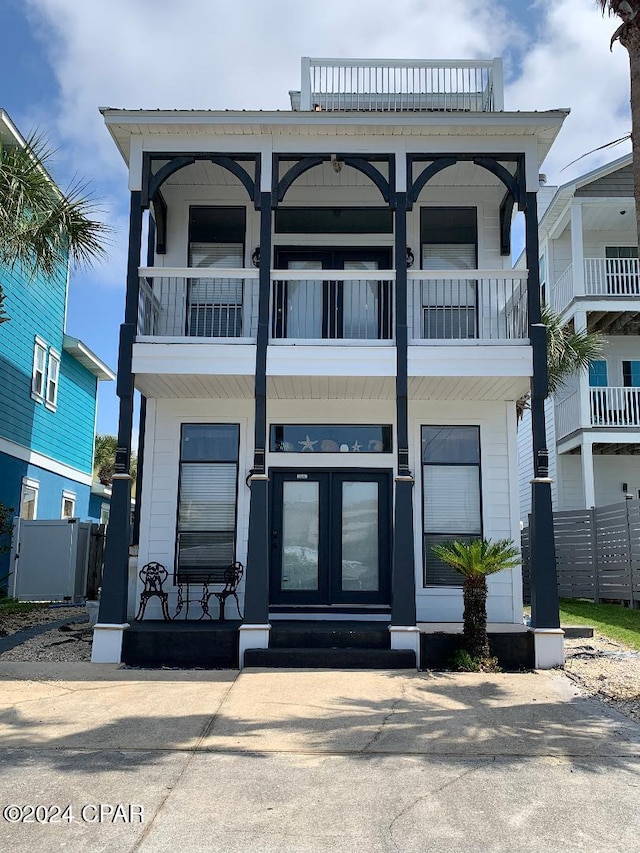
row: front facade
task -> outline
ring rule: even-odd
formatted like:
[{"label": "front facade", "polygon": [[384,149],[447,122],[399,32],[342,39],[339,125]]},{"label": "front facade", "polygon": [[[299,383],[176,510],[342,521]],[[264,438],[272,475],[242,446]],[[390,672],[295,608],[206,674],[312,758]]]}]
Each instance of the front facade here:
[{"label": "front facade", "polygon": [[[246,569],[239,590],[241,666],[246,649],[269,648],[271,627],[282,620],[378,622],[389,628],[392,649],[419,651],[421,633],[462,622],[462,586],[453,572],[433,558],[432,544],[453,538],[519,539],[515,401],[530,388],[539,356],[528,325],[539,317],[538,291],[527,286],[531,271],[510,268],[510,227],[515,204],[534,222],[539,167],[567,113],[507,113],[502,110],[501,62],[431,63],[319,60],[303,60],[302,91],[292,93],[292,112],[159,112],[104,110],[106,124],[130,169],[131,219],[127,306],[121,341],[118,390],[121,398],[120,469],[116,475],[100,616],[94,639],[94,660],[119,660],[123,632],[136,611],[143,584],[127,573],[125,509],[130,479],[125,465],[134,385],[145,399],[137,569],[154,560],[167,568],[168,612],[179,611],[180,586],[237,560]],[[508,629],[523,623],[519,570],[491,577],[487,615],[494,627]],[[539,520],[546,516],[544,428],[536,433]],[[539,630],[555,634],[553,592],[539,607]],[[139,269],[143,211],[150,209],[148,264]],[[145,616],[161,618],[161,599],[151,599]],[[541,592],[552,558],[539,575]],[[534,387],[536,406],[543,388]]]},{"label": "front facade", "polygon": [[[553,309],[575,327],[603,333],[605,340],[602,356],[586,371],[571,378],[547,403],[547,429],[553,485],[554,509],[571,510],[614,504],[628,497],[640,498],[640,281],[631,154],[627,155],[559,188],[544,188],[550,202],[540,222],[540,263],[542,288]],[[523,444],[520,455],[522,516],[525,521],[530,505],[527,483],[531,465],[527,455],[527,416],[522,433]]]},{"label": "front facade", "polygon": [[[5,311],[9,319],[0,326],[0,500],[23,519],[94,518],[99,521],[103,506],[108,507],[109,497],[92,495],[93,479],[93,457],[98,381],[115,379],[112,372],[80,341],[64,333],[68,287],[68,265],[64,262],[53,277],[32,277],[17,266],[1,269]],[[24,141],[6,113],[0,110],[0,132],[4,145],[23,145]],[[0,554],[0,578],[6,579],[9,557]]]}]

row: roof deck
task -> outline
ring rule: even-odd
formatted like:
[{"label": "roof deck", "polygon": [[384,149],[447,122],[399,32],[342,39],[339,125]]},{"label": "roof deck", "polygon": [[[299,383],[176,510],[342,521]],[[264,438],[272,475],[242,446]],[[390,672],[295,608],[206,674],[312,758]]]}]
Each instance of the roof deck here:
[{"label": "roof deck", "polygon": [[293,111],[456,112],[493,112],[504,110],[502,59],[469,61],[463,60],[434,61],[426,60],[339,59],[323,59],[303,57],[301,65],[301,90],[289,92]]}]

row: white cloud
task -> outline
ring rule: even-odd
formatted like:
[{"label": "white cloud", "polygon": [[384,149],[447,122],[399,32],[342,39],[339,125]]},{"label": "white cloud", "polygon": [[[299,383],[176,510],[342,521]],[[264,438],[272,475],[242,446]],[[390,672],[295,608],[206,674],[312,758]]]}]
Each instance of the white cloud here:
[{"label": "white cloud", "polygon": [[231,4],[222,0],[181,0],[93,0],[88,4],[71,0],[28,0],[34,24],[38,26],[60,87],[60,102],[57,106],[57,127],[60,138],[71,147],[76,163],[86,170],[113,169],[117,156],[98,113],[98,106],[137,108],[288,108],[288,89],[299,87],[299,63],[301,55],[328,56],[474,58],[498,55],[523,37],[497,0],[448,0],[398,0],[393,5],[386,0],[326,0],[322,3],[303,3],[298,0],[236,0]]},{"label": "white cloud", "polygon": [[559,171],[576,158],[600,146],[623,136],[630,132],[629,95],[629,68],[627,51],[618,45],[609,51],[610,36],[616,27],[615,19],[603,18],[594,5],[581,0],[539,0],[537,6],[542,17],[536,42],[529,46],[524,57],[520,76],[506,90],[506,105],[507,109],[547,109],[570,106],[571,111],[544,167],[551,181],[563,183],[587,171],[624,154],[631,149],[629,143],[586,157],[564,171]]}]

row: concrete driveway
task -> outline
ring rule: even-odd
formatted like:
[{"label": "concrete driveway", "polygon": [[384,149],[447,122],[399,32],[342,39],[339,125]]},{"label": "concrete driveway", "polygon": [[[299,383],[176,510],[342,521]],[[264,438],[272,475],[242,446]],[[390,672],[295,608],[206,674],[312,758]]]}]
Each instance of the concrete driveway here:
[{"label": "concrete driveway", "polygon": [[410,853],[590,851],[628,851],[637,849],[640,830],[640,728],[592,700],[583,699],[561,673],[485,675],[341,671],[137,671],[85,664],[0,663],[0,806],[44,806],[40,810],[8,809],[0,819],[0,850],[34,853],[56,850],[161,853],[216,851],[223,853],[395,851]]}]

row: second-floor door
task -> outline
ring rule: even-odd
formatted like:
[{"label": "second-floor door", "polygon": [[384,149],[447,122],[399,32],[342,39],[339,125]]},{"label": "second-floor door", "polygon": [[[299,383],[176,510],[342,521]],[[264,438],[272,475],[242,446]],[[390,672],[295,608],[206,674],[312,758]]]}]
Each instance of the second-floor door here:
[{"label": "second-floor door", "polygon": [[[324,270],[362,271],[366,273],[391,267],[391,250],[374,248],[324,248],[312,249],[276,248],[276,269],[300,270],[300,278],[276,281],[274,287],[272,326],[272,336],[277,339],[354,339],[371,340],[390,339],[392,335],[392,293],[391,282],[351,276],[344,280],[323,280],[319,273]],[[305,277],[305,271],[314,273],[313,277]]]}]

